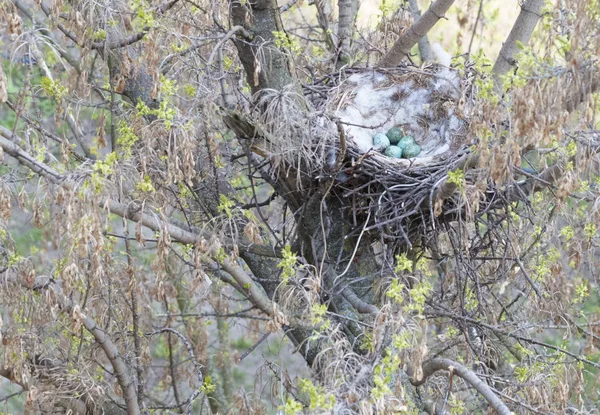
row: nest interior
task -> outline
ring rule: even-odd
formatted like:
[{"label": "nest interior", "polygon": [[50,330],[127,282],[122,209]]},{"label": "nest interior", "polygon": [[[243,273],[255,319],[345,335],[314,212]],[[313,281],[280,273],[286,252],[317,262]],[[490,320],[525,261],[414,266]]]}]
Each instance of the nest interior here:
[{"label": "nest interior", "polygon": [[[327,77],[313,87],[313,105],[338,119],[345,133],[346,145],[345,163],[341,172],[337,173],[335,191],[341,197],[349,201],[348,207],[353,210],[357,232],[377,231],[386,243],[397,241],[404,246],[412,246],[412,242],[439,213],[434,213],[434,207],[449,171],[464,167],[469,155],[469,144],[467,140],[467,121],[459,109],[465,97],[465,84],[455,70],[439,65],[433,65],[427,68],[405,66],[383,71],[368,69],[347,71],[342,75]],[[372,148],[374,134],[388,131],[393,126],[400,126],[406,135],[411,135],[422,149],[418,157],[409,159],[390,158]]]}]

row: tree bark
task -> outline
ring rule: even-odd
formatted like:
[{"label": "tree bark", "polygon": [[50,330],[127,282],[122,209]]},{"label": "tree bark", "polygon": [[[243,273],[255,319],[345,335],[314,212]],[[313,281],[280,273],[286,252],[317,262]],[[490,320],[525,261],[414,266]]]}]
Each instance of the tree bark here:
[{"label": "tree bark", "polygon": [[291,61],[280,48],[283,45],[277,45],[275,32],[281,37],[288,35],[284,32],[279,10],[275,0],[252,0],[243,5],[237,1],[231,1],[231,15],[233,23],[244,28],[252,37],[251,41],[235,41],[239,56],[246,73],[253,93],[266,89],[282,90],[294,82]]},{"label": "tree bark", "polygon": [[351,43],[355,20],[358,9],[358,0],[339,0],[338,3],[339,16],[338,25],[338,45],[339,49],[336,64],[336,69],[339,69],[349,62],[349,51]]}]

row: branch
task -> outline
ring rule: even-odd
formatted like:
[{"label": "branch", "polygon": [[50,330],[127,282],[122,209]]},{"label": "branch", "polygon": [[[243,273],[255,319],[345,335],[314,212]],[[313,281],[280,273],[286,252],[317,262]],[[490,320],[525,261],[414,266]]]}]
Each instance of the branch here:
[{"label": "branch", "polygon": [[13,137],[12,132],[4,127],[0,126],[0,147],[8,154],[17,160],[21,164],[27,167],[35,173],[52,181],[53,182],[57,182],[63,178],[57,171],[35,159],[35,158],[23,150],[16,144],[12,140]]},{"label": "branch", "polygon": [[[187,244],[201,244],[211,237],[204,238],[203,235],[190,232],[168,222],[164,222],[156,216],[144,214],[139,206],[132,203],[128,204],[117,202],[108,198],[100,199],[98,204],[112,213],[124,218],[141,223],[144,226],[154,231],[166,231],[172,239]],[[276,306],[258,286],[252,278],[235,262],[228,258],[223,261],[217,261],[223,270],[232,276],[238,285],[243,288],[244,293],[253,304],[267,315],[274,317],[278,317]],[[35,172],[48,179],[53,183],[70,189],[71,185],[65,178],[53,169],[38,161],[12,142],[0,136],[0,145],[6,153],[14,157],[18,161]],[[214,258],[216,248],[204,247],[203,252]],[[305,327],[308,325],[294,318],[290,324],[296,327]],[[11,133],[0,125],[0,134]]]},{"label": "branch", "polygon": [[237,24],[237,26],[232,27],[226,35],[218,41],[211,53],[207,62],[206,68],[210,68],[218,50],[230,39],[235,35],[239,33],[247,39],[251,39],[251,34],[247,31],[241,26]]},{"label": "branch", "polygon": [[527,0],[521,7],[521,11],[517,19],[501,49],[497,59],[492,70],[497,91],[502,91],[502,83],[501,78],[516,65],[515,55],[520,51],[519,45],[528,43],[541,16],[541,12],[545,2],[544,0]]},{"label": "branch", "polygon": [[364,314],[372,314],[376,315],[379,313],[379,309],[375,306],[371,304],[367,303],[358,297],[356,293],[349,287],[347,287],[342,290],[342,295],[359,313]]},{"label": "branch", "polygon": [[509,415],[512,413],[509,409],[491,389],[488,385],[484,382],[473,372],[460,364],[449,359],[433,359],[422,365],[423,375],[422,379],[418,380],[412,379],[411,382],[414,386],[421,386],[431,375],[440,370],[445,370],[449,371],[455,375],[460,377],[480,393],[488,402],[498,415]]},{"label": "branch", "polygon": [[321,29],[322,29],[326,44],[331,51],[335,51],[335,46],[329,26],[329,18],[332,13],[332,8],[330,0],[311,0],[309,4],[314,5],[317,10],[317,20]]},{"label": "branch", "polygon": [[[137,399],[135,385],[128,372],[127,367],[120,356],[117,348],[110,338],[102,329],[98,327],[93,319],[79,311],[84,326],[93,336],[102,349],[112,365],[120,387],[121,387],[125,401],[128,415],[139,415],[140,411]],[[73,309],[71,303],[66,303],[67,307],[64,312],[72,313]]]},{"label": "branch", "polygon": [[[129,36],[125,38],[118,39],[111,42],[104,41],[102,42],[96,42],[92,43],[92,49],[97,49],[101,50],[108,49],[115,49],[124,47],[135,43],[143,39],[150,30],[151,28],[150,26],[146,26],[137,33]],[[180,0],[171,0],[165,3],[164,3],[157,8],[156,12],[159,14],[163,14],[172,8]]]},{"label": "branch", "polygon": [[430,7],[407,31],[403,33],[384,57],[380,61],[377,66],[379,68],[387,68],[396,66],[407,56],[414,45],[424,36],[428,33],[431,29],[444,15],[454,2],[454,0],[436,0]]},{"label": "branch", "polygon": [[[60,398],[53,407],[61,410],[61,414],[65,411],[77,414],[89,413],[89,409],[87,404],[90,400],[90,397],[85,392],[79,396],[79,399],[71,399],[70,397]],[[22,390],[16,393],[19,394],[30,390],[30,384],[16,379],[16,375],[14,370],[0,364],[0,376],[5,378],[12,383],[20,386]],[[59,369],[51,364],[48,359],[40,358],[38,356],[33,360],[44,360],[43,368],[49,371]],[[0,402],[5,401],[5,402],[15,394],[2,397]],[[46,377],[41,374],[35,374],[38,380]],[[61,387],[65,387],[64,379],[60,379]],[[78,388],[72,384],[73,390]],[[104,413],[109,413],[111,412],[105,411]],[[38,367],[37,363],[34,367]]]},{"label": "branch", "polygon": [[582,356],[557,346],[514,334],[514,332],[505,331],[495,326],[490,325],[469,317],[457,315],[449,312],[443,309],[440,311],[436,311],[429,313],[429,316],[438,317],[446,317],[454,320],[458,320],[470,323],[487,329],[495,333],[499,333],[519,341],[544,347],[566,355],[578,361],[589,365],[597,369],[600,369],[600,364],[583,357]]},{"label": "branch", "polygon": [[292,61],[276,44],[275,33],[285,33],[276,0],[256,0],[244,5],[237,1],[231,3],[231,19],[234,25],[242,26],[252,36],[253,42],[236,40],[235,44],[253,94],[263,89],[273,89],[281,91],[288,85],[293,84],[295,80]]},{"label": "branch", "polygon": [[[86,141],[83,135],[84,135],[79,125],[68,108],[64,108],[67,123],[75,138],[75,139],[82,149],[87,158],[92,159],[96,158],[92,153],[89,145]],[[32,54],[36,60],[37,65],[44,76],[54,82],[53,76],[46,63],[43,54],[38,49],[34,41],[31,43],[31,50]],[[62,99],[56,98],[56,105],[62,105]]]},{"label": "branch", "polygon": [[12,383],[16,384],[22,387],[24,391],[25,390],[28,390],[29,386],[28,384],[22,381],[17,380],[14,373],[12,369],[4,366],[0,364],[0,377],[2,377],[8,380]]},{"label": "branch", "polygon": [[[422,63],[425,62],[434,60],[434,56],[431,50],[431,47],[427,35],[423,35],[418,41],[418,46]],[[409,0],[409,5],[410,9],[415,21],[417,21],[421,17],[421,13],[418,4],[418,0]]]},{"label": "branch", "polygon": [[[59,310],[64,313],[78,319],[89,333],[93,336],[96,342],[102,349],[112,366],[125,400],[128,415],[138,415],[140,414],[134,382],[129,375],[127,367],[122,359],[116,346],[103,329],[99,328],[94,320],[82,312],[78,305],[74,306],[70,299],[63,293],[61,289],[52,278],[45,276],[38,276],[32,286],[28,285],[17,277],[16,273],[5,273],[2,283],[6,284],[9,282],[19,284],[25,288],[29,289],[36,292],[41,291],[50,290],[54,296]],[[0,375],[12,381],[11,370],[0,366]],[[25,390],[26,385],[19,383]]]},{"label": "branch", "polygon": [[47,29],[41,26],[36,20],[34,15],[31,10],[31,7],[22,3],[21,0],[12,0],[13,4],[24,14],[30,19],[34,26],[34,27],[39,28],[39,32],[46,37],[46,38],[53,46],[57,50],[61,57],[67,61],[77,72],[77,73],[81,73],[80,62],[73,57],[69,54],[60,46],[56,42],[53,38],[51,32]]},{"label": "branch", "polygon": [[337,31],[339,50],[336,64],[336,68],[339,69],[348,61],[348,53],[350,46],[354,24],[358,8],[358,0],[338,0],[338,7],[339,16],[338,25],[338,33]]},{"label": "branch", "polygon": [[[198,361],[194,353],[193,347],[189,340],[185,336],[175,329],[169,327],[165,327],[149,333],[144,333],[145,336],[152,336],[164,333],[171,333],[178,337],[184,344],[189,354],[189,358],[195,366],[197,374],[197,380],[198,386],[190,396],[185,401],[180,404],[169,406],[165,406],[158,408],[155,407],[150,409],[160,409],[160,410],[181,408],[181,407],[190,405],[204,389],[202,386],[204,383],[204,377],[202,373],[202,366]],[[173,383],[175,380],[173,377]]]}]

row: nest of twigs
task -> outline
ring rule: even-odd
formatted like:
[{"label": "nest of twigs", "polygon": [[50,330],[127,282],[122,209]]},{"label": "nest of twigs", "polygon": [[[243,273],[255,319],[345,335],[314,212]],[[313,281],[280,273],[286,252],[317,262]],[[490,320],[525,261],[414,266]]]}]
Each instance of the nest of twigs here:
[{"label": "nest of twigs", "polygon": [[[315,108],[336,116],[340,135],[340,151],[344,152],[344,164],[335,171],[333,191],[347,201],[346,205],[352,210],[357,232],[377,231],[387,244],[397,241],[402,246],[411,246],[426,227],[433,226],[443,204],[453,202],[448,199],[457,188],[448,183],[448,172],[463,168],[472,161],[469,150],[471,143],[467,139],[467,119],[464,105],[469,89],[456,71],[435,64],[425,68],[403,66],[390,70],[354,69],[326,77],[305,89]],[[411,135],[422,149],[418,157],[410,159],[390,158],[372,148],[372,138],[376,133],[385,132],[392,127],[400,127],[406,135]]]}]

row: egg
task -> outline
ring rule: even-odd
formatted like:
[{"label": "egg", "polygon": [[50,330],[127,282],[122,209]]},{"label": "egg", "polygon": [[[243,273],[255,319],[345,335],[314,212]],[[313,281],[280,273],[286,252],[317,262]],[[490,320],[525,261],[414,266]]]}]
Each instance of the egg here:
[{"label": "egg", "polygon": [[394,158],[401,158],[402,156],[402,152],[403,150],[399,147],[398,146],[390,145],[391,146],[387,147],[384,154],[389,157]]},{"label": "egg", "polygon": [[382,133],[379,133],[374,136],[373,141],[373,148],[379,151],[383,151],[391,145],[390,141],[386,134]]},{"label": "egg", "polygon": [[404,135],[401,129],[397,127],[393,127],[386,134],[389,139],[391,144],[395,144],[398,143],[403,136]]},{"label": "egg", "polygon": [[406,145],[402,150],[402,157],[405,158],[412,158],[416,157],[420,154],[421,150],[421,147],[417,144],[413,142],[413,143]]},{"label": "egg", "polygon": [[397,146],[401,148],[404,148],[410,144],[415,144],[415,141],[413,137],[411,136],[404,136],[398,141]]}]

